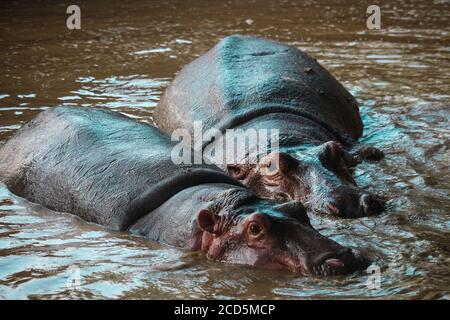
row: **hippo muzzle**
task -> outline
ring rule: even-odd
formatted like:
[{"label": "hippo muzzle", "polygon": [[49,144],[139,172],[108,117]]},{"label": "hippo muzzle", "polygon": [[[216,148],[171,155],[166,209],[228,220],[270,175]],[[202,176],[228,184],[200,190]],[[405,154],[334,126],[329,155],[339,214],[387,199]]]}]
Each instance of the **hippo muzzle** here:
[{"label": "hippo muzzle", "polygon": [[280,255],[281,258],[280,263],[286,267],[290,271],[306,275],[319,276],[331,276],[351,273],[359,270],[363,270],[369,266],[370,261],[361,254],[358,250],[345,247],[332,240],[321,235],[315,230],[311,228],[300,228],[292,226],[297,229],[302,229],[291,239],[285,239],[286,249],[288,254]]}]

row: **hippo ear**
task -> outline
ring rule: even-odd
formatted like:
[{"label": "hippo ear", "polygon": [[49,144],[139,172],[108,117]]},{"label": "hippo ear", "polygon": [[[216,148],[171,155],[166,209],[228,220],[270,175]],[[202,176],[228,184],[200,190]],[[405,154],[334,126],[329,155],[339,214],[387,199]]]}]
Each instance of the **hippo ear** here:
[{"label": "hippo ear", "polygon": [[202,209],[198,214],[197,219],[198,224],[200,228],[204,231],[211,233],[215,233],[215,227],[214,229],[216,223],[219,219],[219,216],[211,211],[206,209]]},{"label": "hippo ear", "polygon": [[249,172],[249,168],[246,166],[241,165],[237,164],[227,164],[227,171],[230,176],[238,180],[244,180],[247,176]]},{"label": "hippo ear", "polygon": [[319,158],[323,164],[332,165],[337,163],[341,163],[349,167],[355,167],[359,163],[358,160],[349,153],[342,148],[341,144],[335,141],[330,141],[323,144],[321,149],[319,153]]}]

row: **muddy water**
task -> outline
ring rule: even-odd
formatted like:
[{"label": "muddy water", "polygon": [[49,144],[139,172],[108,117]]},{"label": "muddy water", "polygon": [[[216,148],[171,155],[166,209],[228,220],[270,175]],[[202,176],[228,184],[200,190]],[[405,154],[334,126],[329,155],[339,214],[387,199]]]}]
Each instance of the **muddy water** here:
[{"label": "muddy water", "polygon": [[159,245],[124,233],[112,232],[84,222],[70,215],[53,213],[11,195],[4,186],[0,184],[0,298],[293,298],[450,298],[449,239],[450,194],[449,158],[450,118],[450,3],[446,1],[409,1],[393,4],[379,2],[382,10],[382,31],[373,31],[366,29],[366,8],[370,3],[343,1],[256,1],[248,3],[239,0],[220,3],[211,1],[173,1],[169,4],[158,1],[96,1],[81,4],[82,29],[71,31],[65,27],[66,6],[49,1],[0,2],[0,141],[8,138],[15,130],[42,110],[56,105],[82,105],[116,110],[146,122],[151,122],[153,109],[167,84],[182,66],[203,52],[225,35],[236,33],[259,35],[281,40],[308,52],[333,73],[358,98],[365,125],[364,140],[386,151],[386,159],[379,164],[362,164],[356,172],[358,183],[368,189],[383,192],[390,196],[389,210],[379,217],[343,221],[324,217],[314,218],[313,223],[323,233],[346,245],[363,248],[380,268],[380,288],[367,288],[368,274],[361,273],[343,277],[312,278],[210,262],[201,255]]}]

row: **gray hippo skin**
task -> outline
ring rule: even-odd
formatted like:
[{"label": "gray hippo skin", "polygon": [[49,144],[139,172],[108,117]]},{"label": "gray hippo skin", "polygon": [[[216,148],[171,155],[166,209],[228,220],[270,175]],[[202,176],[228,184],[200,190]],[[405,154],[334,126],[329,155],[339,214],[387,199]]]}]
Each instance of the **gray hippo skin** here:
[{"label": "gray hippo skin", "polygon": [[348,249],[321,235],[311,227],[305,209],[300,202],[277,204],[258,198],[234,179],[216,167],[204,165],[174,165],[171,159],[172,142],[157,129],[146,124],[137,122],[116,112],[78,107],[57,107],[43,112],[16,132],[8,142],[0,148],[0,178],[13,193],[55,211],[72,213],[87,221],[103,225],[116,230],[127,230],[152,240],[189,250],[202,251],[210,258],[215,260],[272,269],[289,270],[307,275],[329,275],[346,273],[366,267],[368,262],[355,250]]},{"label": "gray hippo skin", "polygon": [[[380,160],[384,153],[373,147],[360,144],[356,140],[362,136],[363,126],[356,100],[337,80],[314,59],[296,48],[270,40],[247,36],[234,35],[225,38],[207,52],[183,68],[168,87],[157,108],[155,118],[160,129],[169,134],[179,128],[186,128],[193,134],[193,121],[202,121],[204,130],[215,128],[226,134],[226,129],[279,129],[279,151],[260,156],[252,165],[250,160],[234,163],[215,161],[217,165],[251,189],[260,197],[285,200],[301,200],[311,211],[351,218],[380,213],[384,208],[384,200],[379,196],[365,192],[357,187],[352,175],[354,167],[363,160]],[[279,165],[271,174],[261,174],[261,169],[271,165],[275,156]],[[216,145],[218,140],[211,139],[203,144],[203,149]],[[299,152],[304,155],[300,159],[296,156]]]}]

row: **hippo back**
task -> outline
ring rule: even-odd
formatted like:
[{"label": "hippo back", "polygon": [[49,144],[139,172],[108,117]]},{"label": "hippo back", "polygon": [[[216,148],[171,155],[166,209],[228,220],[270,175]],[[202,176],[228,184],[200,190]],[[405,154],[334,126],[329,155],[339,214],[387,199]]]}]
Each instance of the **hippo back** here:
[{"label": "hippo back", "polygon": [[177,128],[192,128],[194,121],[202,121],[205,129],[214,128],[225,130],[264,114],[273,113],[290,113],[300,115],[316,122],[329,131],[341,133],[356,139],[362,135],[362,125],[357,104],[352,95],[325,69],[314,59],[296,48],[275,41],[249,36],[234,35],[225,38],[207,52],[183,68],[167,89],[157,108],[156,115],[157,123],[164,132],[171,132]]},{"label": "hippo back", "polygon": [[116,112],[80,107],[57,107],[43,112],[16,132],[8,142],[0,148],[0,178],[13,193],[56,211],[73,213],[86,220],[118,229],[125,229],[134,221],[159,206],[173,195],[187,187],[209,182],[223,182],[241,185],[213,166],[184,164],[176,165],[171,161],[171,152],[173,145],[169,139],[157,129],[146,124],[138,122]]}]

